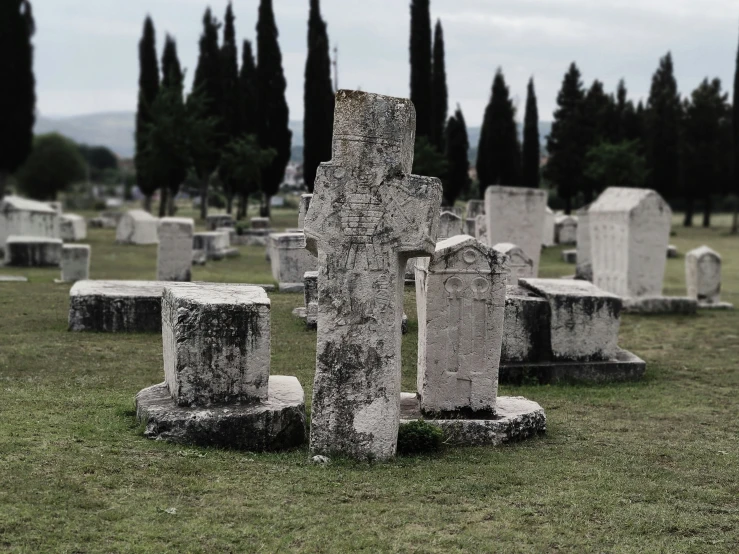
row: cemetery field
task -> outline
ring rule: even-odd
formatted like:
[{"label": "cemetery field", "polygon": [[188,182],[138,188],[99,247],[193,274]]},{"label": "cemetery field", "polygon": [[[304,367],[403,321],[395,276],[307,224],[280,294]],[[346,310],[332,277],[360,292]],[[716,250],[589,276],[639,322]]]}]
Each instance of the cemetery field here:
[{"label": "cemetery field", "polygon": [[[501,395],[521,395],[540,403],[547,412],[547,434],[529,441],[497,448],[449,448],[434,456],[400,457],[391,463],[373,464],[336,460],[324,467],[310,464],[307,448],[277,455],[184,447],[145,439],[134,417],[133,397],[141,388],[163,381],[161,335],[73,333],[67,332],[68,286],[54,284],[58,269],[0,269],[0,275],[27,275],[30,283],[0,283],[0,552],[445,552],[648,552],[735,553],[739,540],[739,311],[702,311],[696,316],[623,316],[619,345],[645,359],[648,367],[642,382],[601,386],[574,385],[501,387]],[[303,303],[302,295],[272,293],[272,375],[297,375],[310,405],[316,338],[290,311]],[[680,258],[668,260],[665,294],[685,294],[684,252],[706,243],[724,256],[722,299],[739,306],[739,237],[728,236],[729,217],[717,217],[713,229],[673,227]],[[114,245],[115,230],[89,229],[92,279],[154,279],[157,248]],[[193,280],[228,282],[273,283],[262,247],[241,247],[241,257],[193,268]],[[403,389],[414,391],[417,330],[414,293],[406,287],[406,307],[411,331],[403,339]],[[551,248],[543,252],[540,276],[556,277],[573,273],[575,268],[560,261],[561,248]],[[295,213],[275,212],[281,226],[296,226]]]}]

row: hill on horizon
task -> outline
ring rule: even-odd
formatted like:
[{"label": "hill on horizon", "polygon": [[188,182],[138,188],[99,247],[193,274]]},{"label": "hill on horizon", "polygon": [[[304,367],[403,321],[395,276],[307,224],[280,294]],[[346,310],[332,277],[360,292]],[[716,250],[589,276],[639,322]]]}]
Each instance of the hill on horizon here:
[{"label": "hill on horizon", "polygon": [[[37,116],[34,132],[38,134],[57,132],[79,143],[106,146],[122,158],[132,158],[134,153],[135,112],[103,112],[76,116],[58,117]],[[303,121],[290,121],[289,126],[293,133],[292,152],[293,161],[298,161],[302,159],[303,134]],[[479,141],[480,127],[468,127],[468,133],[471,152],[475,152]],[[551,129],[551,122],[540,121],[539,127],[542,146]],[[522,129],[519,123],[519,134]]]}]

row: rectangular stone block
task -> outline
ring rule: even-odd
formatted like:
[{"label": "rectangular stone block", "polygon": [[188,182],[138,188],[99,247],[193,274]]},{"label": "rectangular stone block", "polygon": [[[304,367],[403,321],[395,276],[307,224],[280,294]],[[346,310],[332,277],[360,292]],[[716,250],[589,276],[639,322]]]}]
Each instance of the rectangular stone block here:
[{"label": "rectangular stone block", "polygon": [[618,335],[622,302],[618,296],[603,291],[586,281],[562,279],[521,279],[520,285],[546,299],[550,307],[550,331],[552,358],[556,360],[581,361],[607,360],[613,358],[618,350]]},{"label": "rectangular stone block", "polygon": [[164,283],[155,281],[107,281],[88,280],[77,282],[70,291],[69,330],[74,331],[125,332],[161,332],[161,301]]},{"label": "rectangular stone block", "polygon": [[250,225],[252,230],[258,230],[269,229],[271,225],[269,217],[252,217],[250,220]]},{"label": "rectangular stone block", "polygon": [[318,267],[318,260],[305,249],[305,234],[301,233],[274,233],[270,235],[271,246],[270,259],[273,277],[279,284],[281,291],[288,291],[299,292],[303,290],[303,278],[306,271],[315,271]]},{"label": "rectangular stone block", "polygon": [[61,268],[61,280],[64,282],[74,282],[89,279],[90,257],[91,250],[89,245],[63,245],[62,251]]},{"label": "rectangular stone block", "polygon": [[194,222],[193,218],[180,218],[168,217],[162,219],[159,228],[159,238],[157,268],[157,279],[164,281],[190,281],[193,258],[193,244]]},{"label": "rectangular stone block", "polygon": [[270,366],[270,301],[264,289],[246,285],[233,285],[206,283],[179,283],[166,285],[162,302],[162,327],[165,379],[173,399],[179,405],[191,406],[267,400]]},{"label": "rectangular stone block", "polygon": [[550,317],[550,307],[546,300],[519,286],[507,286],[503,341],[501,356],[501,363],[513,363],[536,362],[551,360]]},{"label": "rectangular stone block", "polygon": [[62,240],[72,242],[86,239],[87,235],[87,224],[85,219],[81,216],[67,213],[59,216],[60,233],[60,237]]},{"label": "rectangular stone block", "polygon": [[61,262],[62,250],[63,243],[61,239],[48,238],[44,237],[18,236],[11,235],[6,242],[6,263],[8,266],[25,267],[59,267]]},{"label": "rectangular stone block", "polygon": [[12,195],[0,199],[0,251],[4,251],[8,236],[25,236],[51,238],[59,238],[59,226],[58,213],[46,204]]},{"label": "rectangular stone block", "polygon": [[158,228],[159,220],[151,214],[143,210],[131,210],[122,215],[116,229],[116,242],[124,244],[146,245],[158,243]]},{"label": "rectangular stone block", "polygon": [[431,258],[419,258],[416,267],[416,290],[419,328],[417,385],[423,411],[427,413],[473,412],[494,412],[496,403],[499,365],[503,334],[506,285],[506,256],[466,235],[460,235],[437,243],[435,252]]},{"label": "rectangular stone block", "polygon": [[199,232],[193,234],[192,249],[204,251],[208,259],[220,260],[224,258],[229,247],[229,238],[226,233],[215,231]]}]

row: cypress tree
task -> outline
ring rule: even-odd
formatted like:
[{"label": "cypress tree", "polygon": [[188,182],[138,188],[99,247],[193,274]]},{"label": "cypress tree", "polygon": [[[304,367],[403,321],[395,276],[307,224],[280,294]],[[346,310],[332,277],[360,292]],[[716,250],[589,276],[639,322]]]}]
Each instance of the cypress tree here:
[{"label": "cypress tree", "polygon": [[458,105],[456,111],[450,118],[446,127],[445,136],[447,168],[447,175],[443,182],[444,205],[453,206],[457,198],[469,189],[469,162],[468,158],[469,144],[465,120],[461,109]]},{"label": "cypress tree", "polygon": [[411,76],[410,81],[410,98],[416,109],[416,138],[426,137],[431,139],[433,134],[432,127],[433,108],[432,87],[432,53],[430,11],[429,0],[411,0],[410,55]]},{"label": "cypress tree", "polygon": [[151,109],[159,90],[159,70],[156,51],[156,43],[154,26],[151,18],[147,16],[144,23],[143,35],[139,43],[139,58],[140,68],[138,101],[135,136],[136,150],[135,157],[137,185],[145,197],[144,207],[147,211],[151,211],[151,198],[159,185],[155,177],[148,172],[145,158],[148,147],[146,138],[148,133],[147,127],[151,124]]},{"label": "cypress tree", "polygon": [[[173,114],[183,113],[184,108],[183,93],[184,77],[178,57],[176,42],[171,36],[166,35],[161,65],[162,69],[161,93],[166,94],[173,104],[171,108]],[[166,214],[173,215],[175,205],[174,201],[179,189],[187,174],[188,158],[185,152],[175,152],[171,157],[166,173],[166,182],[162,190],[162,201],[160,207],[160,217]]]},{"label": "cypress tree", "polygon": [[547,140],[547,149],[549,153],[549,160],[545,169],[545,176],[557,190],[560,197],[565,202],[565,213],[571,213],[573,198],[582,187],[586,153],[585,148],[586,144],[583,139],[587,132],[583,120],[583,110],[584,94],[580,72],[575,63],[572,63],[563,80],[562,86],[557,97],[557,106],[551,132]]},{"label": "cypress tree", "polygon": [[35,120],[35,79],[33,71],[33,47],[30,40],[36,29],[29,0],[3,0],[0,4],[0,72],[4,84],[0,88],[0,158],[0,199],[4,196],[6,183],[10,174],[16,171],[30,154],[33,144],[33,128]]},{"label": "cypress tree", "polygon": [[445,60],[445,50],[443,32],[441,21],[438,20],[434,31],[433,52],[432,95],[432,116],[431,141],[440,153],[445,151],[444,138],[448,109],[448,92],[446,79]]},{"label": "cypress tree", "polygon": [[319,0],[310,0],[310,8],[308,24],[308,51],[305,69],[304,98],[304,158],[303,169],[304,181],[310,192],[313,191],[317,167],[322,162],[330,160],[332,139],[334,106],[335,100],[331,77],[331,64],[326,24],[321,17]]},{"label": "cypress tree", "polygon": [[659,66],[653,77],[646,109],[646,151],[647,167],[650,173],[648,181],[651,188],[656,190],[665,197],[669,198],[675,195],[679,186],[679,132],[682,108],[675,78],[671,54],[669,53],[660,60]]},{"label": "cypress tree", "polygon": [[[256,77],[256,68],[251,43],[245,39],[242,49],[242,62],[239,77],[240,125],[241,135],[258,135],[258,119]],[[256,183],[245,181],[240,184],[239,191],[239,207],[237,215],[238,220],[244,218],[247,212],[249,195],[256,190]]]},{"label": "cypress tree", "polygon": [[274,149],[276,154],[269,166],[265,168],[262,174],[262,187],[266,203],[263,215],[269,215],[270,199],[278,190],[284,176],[285,168],[290,158],[292,133],[289,128],[289,111],[285,96],[286,82],[283,71],[281,53],[278,42],[278,32],[273,14],[272,0],[260,0],[257,28],[257,57],[256,82],[259,111],[259,121],[258,134],[261,147]]},{"label": "cypress tree", "polygon": [[[585,95],[583,106],[583,128],[585,132],[582,136],[584,143],[585,156],[592,149],[597,147],[602,142],[607,142],[612,138],[610,125],[615,111],[614,99],[605,93],[603,85],[600,81],[595,80]],[[600,187],[599,183],[583,175],[580,189],[584,196],[585,203],[588,204],[593,201],[595,194]]]},{"label": "cypress tree", "polygon": [[[739,195],[739,49],[738,47],[736,60],[734,82],[732,110],[733,165],[733,190],[734,194]],[[739,198],[736,202],[731,232],[734,234],[739,233]]]},{"label": "cypress tree", "polygon": [[202,101],[203,108],[200,112],[201,117],[216,120],[214,140],[196,159],[196,170],[201,187],[201,200],[200,213],[201,219],[206,219],[208,210],[208,198],[209,182],[218,165],[220,148],[223,144],[224,130],[222,115],[223,89],[221,80],[220,59],[220,49],[218,43],[218,30],[220,25],[208,7],[203,18],[203,32],[199,41],[199,56],[193,83],[193,91],[197,94],[189,96],[194,100]]},{"label": "cypress tree", "polygon": [[501,69],[496,70],[490,102],[486,108],[478,151],[477,168],[480,185],[480,194],[484,195],[485,186],[494,185],[502,185],[515,186],[520,184],[520,148],[515,117],[515,110]]},{"label": "cypress tree", "polygon": [[532,76],[528,84],[523,134],[522,177],[522,183],[523,187],[538,188],[539,186],[540,146],[538,124],[539,123],[537,102],[534,85],[534,81]]},{"label": "cypress tree", "polygon": [[[223,123],[224,145],[239,138],[241,125],[240,116],[238,55],[232,6],[230,1],[225,12],[223,39],[220,51],[220,68],[222,93],[221,114]],[[222,164],[219,167],[219,174],[224,187],[226,199],[226,212],[232,214],[233,199],[236,193],[237,185],[233,176],[227,171],[227,167]]]}]

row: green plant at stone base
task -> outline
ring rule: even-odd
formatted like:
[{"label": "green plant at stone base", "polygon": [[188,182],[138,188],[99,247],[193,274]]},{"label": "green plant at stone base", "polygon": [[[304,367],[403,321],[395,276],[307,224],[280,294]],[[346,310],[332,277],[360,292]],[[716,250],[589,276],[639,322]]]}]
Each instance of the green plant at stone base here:
[{"label": "green plant at stone base", "polygon": [[398,454],[403,455],[408,455],[438,452],[442,449],[443,443],[443,433],[441,429],[422,420],[418,420],[400,425],[398,435]]}]

